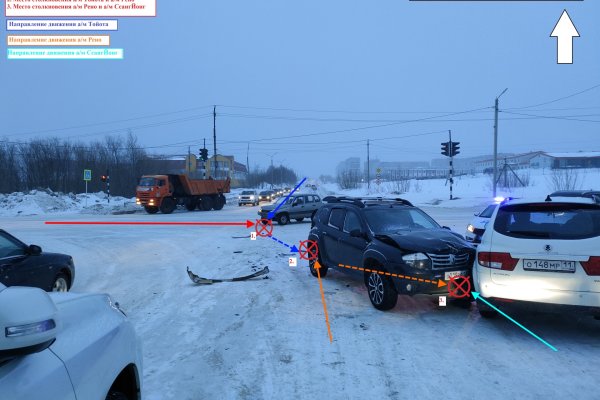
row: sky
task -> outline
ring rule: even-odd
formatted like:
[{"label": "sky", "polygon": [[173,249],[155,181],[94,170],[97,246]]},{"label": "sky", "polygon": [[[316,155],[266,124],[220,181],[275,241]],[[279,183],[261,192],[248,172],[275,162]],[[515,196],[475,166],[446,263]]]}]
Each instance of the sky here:
[{"label": "sky", "polygon": [[[300,2],[229,0],[158,0],[157,18],[120,18],[118,32],[111,32],[111,47],[125,49],[125,60],[74,60],[20,61],[0,59],[0,139],[15,141],[51,136],[87,142],[131,130],[149,152],[174,155],[198,151],[205,139],[212,156],[212,110],[216,104],[218,154],[233,155],[244,164],[248,155],[250,166],[287,165],[305,177],[333,174],[338,163],[348,157],[366,158],[368,138],[372,157],[385,161],[426,161],[440,157],[440,147],[451,129],[454,141],[461,141],[461,158],[493,153],[493,100],[507,87],[507,91],[500,99],[499,152],[600,150],[600,1],[566,2],[476,2],[384,0],[377,1],[337,0]],[[565,7],[582,37],[574,38],[574,64],[560,65],[556,63],[557,41],[549,35]],[[0,45],[6,55],[6,39]]]}]

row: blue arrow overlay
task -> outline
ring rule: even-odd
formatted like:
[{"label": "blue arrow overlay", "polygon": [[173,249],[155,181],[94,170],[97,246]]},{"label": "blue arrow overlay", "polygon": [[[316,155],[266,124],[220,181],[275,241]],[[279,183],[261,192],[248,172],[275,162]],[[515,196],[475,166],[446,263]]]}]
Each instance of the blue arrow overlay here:
[{"label": "blue arrow overlay", "polygon": [[276,238],[272,236],[270,236],[271,239],[289,248],[292,253],[296,253],[299,252],[298,248],[294,245],[291,246]]},{"label": "blue arrow overlay", "polygon": [[490,303],[487,300],[480,296],[480,293],[476,292],[472,292],[473,297],[477,300],[478,299],[486,304],[518,326],[537,339],[554,351],[559,351],[555,347],[551,345],[547,342],[522,325]]},{"label": "blue arrow overlay", "polygon": [[285,204],[292,194],[305,182],[307,178],[305,177],[285,198],[284,200],[280,202],[276,208],[268,213],[268,219],[273,219],[278,209],[284,204]]}]

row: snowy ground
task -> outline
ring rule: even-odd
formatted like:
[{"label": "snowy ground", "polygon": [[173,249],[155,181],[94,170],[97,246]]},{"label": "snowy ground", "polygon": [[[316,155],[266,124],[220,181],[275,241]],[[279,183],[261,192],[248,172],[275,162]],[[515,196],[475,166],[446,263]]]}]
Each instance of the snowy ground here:
[{"label": "snowy ground", "polygon": [[[505,319],[481,320],[473,303],[469,311],[453,306],[441,308],[429,296],[401,297],[394,311],[380,312],[371,307],[363,284],[333,270],[323,282],[334,341],[329,343],[317,280],[310,275],[305,261],[295,268],[287,267],[288,248],[268,239],[232,238],[248,235],[251,229],[236,227],[110,226],[45,226],[44,220],[162,221],[254,221],[258,207],[226,206],[223,211],[199,212],[179,212],[169,215],[88,215],[79,213],[20,216],[0,216],[0,226],[27,242],[39,244],[46,250],[73,254],[77,271],[73,292],[109,292],[129,314],[144,345],[144,399],[363,399],[422,399],[532,399],[555,398],[597,399],[598,366],[600,362],[600,322],[589,317],[573,315],[515,314],[517,320],[560,350],[554,352]],[[441,223],[462,232],[478,206],[454,207],[444,203],[423,208]],[[270,266],[268,279],[194,287],[184,271],[187,265],[200,276],[227,277],[250,272],[253,267]],[[307,238],[310,223],[275,226],[274,235],[290,245]]]}]

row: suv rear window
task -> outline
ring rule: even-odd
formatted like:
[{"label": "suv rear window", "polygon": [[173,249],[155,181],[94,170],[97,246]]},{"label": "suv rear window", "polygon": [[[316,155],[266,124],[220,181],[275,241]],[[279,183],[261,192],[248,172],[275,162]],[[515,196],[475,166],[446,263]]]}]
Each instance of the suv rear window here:
[{"label": "suv rear window", "polygon": [[533,204],[525,204],[509,205],[500,207],[494,223],[494,231],[510,237],[532,239],[539,238],[573,240],[590,238],[600,236],[600,207],[592,204],[546,203],[537,203]]}]

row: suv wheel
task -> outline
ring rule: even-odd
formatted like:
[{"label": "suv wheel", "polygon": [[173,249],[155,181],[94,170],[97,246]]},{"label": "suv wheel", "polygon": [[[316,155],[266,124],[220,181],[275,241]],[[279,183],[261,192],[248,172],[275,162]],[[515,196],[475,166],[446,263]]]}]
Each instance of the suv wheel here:
[{"label": "suv wheel", "polygon": [[377,309],[384,311],[394,308],[397,302],[398,295],[390,278],[386,276],[383,276],[376,272],[371,272],[366,278],[366,284],[370,300],[373,306]]},{"label": "suv wheel", "polygon": [[309,261],[309,265],[310,273],[315,277],[319,277],[319,273],[321,278],[327,277],[328,267],[324,266],[320,259],[320,255],[319,258],[319,263],[321,266],[320,271],[321,272],[317,273],[317,269],[314,268],[315,260],[313,260]]},{"label": "suv wheel", "polygon": [[52,292],[67,292],[69,289],[69,278],[63,273],[59,273],[55,278],[55,279],[52,285]]},{"label": "suv wheel", "polygon": [[285,224],[289,223],[289,216],[285,213],[283,213],[278,216],[277,215],[277,220],[278,224],[283,225],[287,225]]}]

